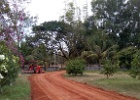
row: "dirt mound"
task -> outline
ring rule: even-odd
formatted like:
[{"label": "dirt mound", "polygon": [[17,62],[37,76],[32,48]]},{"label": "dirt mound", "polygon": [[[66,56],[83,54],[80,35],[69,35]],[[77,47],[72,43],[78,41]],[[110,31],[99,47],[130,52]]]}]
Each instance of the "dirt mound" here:
[{"label": "dirt mound", "polygon": [[85,84],[80,83],[65,79],[65,78],[61,75],[65,73],[65,71],[58,71],[56,72],[52,72],[41,74],[33,75],[30,77],[31,89],[31,100],[138,100],[135,98],[131,97],[122,95],[112,91],[106,91],[102,89]]}]

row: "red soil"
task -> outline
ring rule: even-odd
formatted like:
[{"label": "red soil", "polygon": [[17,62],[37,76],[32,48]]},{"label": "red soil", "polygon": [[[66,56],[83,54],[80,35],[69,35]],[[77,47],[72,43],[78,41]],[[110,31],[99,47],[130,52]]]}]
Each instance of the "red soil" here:
[{"label": "red soil", "polygon": [[31,89],[31,100],[138,100],[135,98],[131,97],[122,95],[112,91],[108,91],[95,87],[85,84],[65,79],[65,78],[61,75],[65,73],[65,71],[59,71],[55,72],[51,72],[40,74],[33,75],[30,77]]}]

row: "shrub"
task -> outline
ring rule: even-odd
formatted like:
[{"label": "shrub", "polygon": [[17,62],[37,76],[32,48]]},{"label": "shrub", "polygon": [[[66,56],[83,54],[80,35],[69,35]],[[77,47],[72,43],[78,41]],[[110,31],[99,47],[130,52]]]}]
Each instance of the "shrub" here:
[{"label": "shrub", "polygon": [[120,61],[120,66],[126,67],[127,69],[131,69],[131,62],[133,58],[132,59],[132,55],[136,53],[137,52],[137,48],[132,46],[130,47],[125,48],[118,52],[118,56]]},{"label": "shrub", "polygon": [[112,61],[108,59],[104,61],[104,67],[102,68],[104,68],[102,72],[100,73],[106,75],[108,79],[111,75],[112,77],[119,65],[119,61],[116,61],[112,62]]},{"label": "shrub", "polygon": [[2,88],[6,85],[12,85],[12,81],[13,83],[16,77],[17,77],[18,67],[17,68],[18,64],[18,58],[13,55],[11,51],[11,50],[8,49],[4,43],[5,42],[0,42],[0,91],[1,89],[0,93],[4,92],[2,90]]},{"label": "shrub", "polygon": [[66,62],[66,70],[67,74],[77,75],[80,74],[82,75],[84,70],[85,64],[85,60],[78,58],[76,59],[70,60]]},{"label": "shrub", "polygon": [[132,60],[131,64],[132,68],[131,66],[131,72],[130,73],[131,77],[140,79],[140,50],[132,56],[135,58]]}]

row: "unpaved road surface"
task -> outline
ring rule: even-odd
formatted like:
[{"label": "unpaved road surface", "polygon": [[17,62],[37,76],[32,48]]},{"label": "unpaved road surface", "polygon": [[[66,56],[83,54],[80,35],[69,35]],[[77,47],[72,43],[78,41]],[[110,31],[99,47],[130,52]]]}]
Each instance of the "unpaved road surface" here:
[{"label": "unpaved road surface", "polygon": [[65,71],[58,71],[54,72],[48,72],[48,73],[32,75],[30,78],[31,88],[31,100],[138,100],[132,97],[122,95],[112,91],[106,91],[102,89],[85,84],[65,79],[65,78],[61,75],[65,73]]}]

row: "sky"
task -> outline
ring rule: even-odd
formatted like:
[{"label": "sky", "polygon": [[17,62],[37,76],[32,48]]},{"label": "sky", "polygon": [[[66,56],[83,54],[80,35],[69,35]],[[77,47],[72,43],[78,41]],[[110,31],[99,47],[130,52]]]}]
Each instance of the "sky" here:
[{"label": "sky", "polygon": [[60,20],[59,19],[59,17],[64,14],[65,2],[65,1],[69,2],[67,1],[75,1],[77,5],[77,7],[80,7],[81,8],[81,12],[85,3],[86,5],[86,1],[88,3],[88,7],[89,15],[91,15],[91,1],[93,0],[31,0],[31,2],[28,6],[27,9],[30,13],[32,16],[36,16],[37,14],[38,18],[38,23],[42,23],[46,21]]}]

